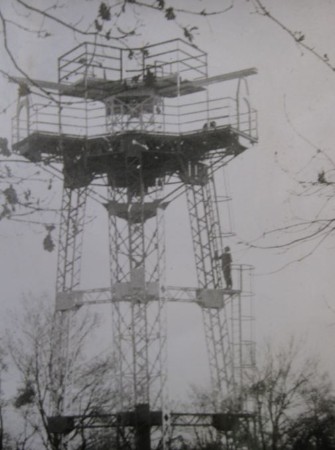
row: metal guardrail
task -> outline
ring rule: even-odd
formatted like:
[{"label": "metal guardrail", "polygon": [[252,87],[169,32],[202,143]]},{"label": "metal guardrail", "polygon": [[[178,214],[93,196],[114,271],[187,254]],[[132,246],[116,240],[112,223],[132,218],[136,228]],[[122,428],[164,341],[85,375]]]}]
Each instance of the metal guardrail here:
[{"label": "metal guardrail", "polygon": [[178,72],[184,78],[193,79],[207,76],[207,54],[181,39],[173,39],[139,48],[120,48],[107,45],[85,42],[64,54],[58,58],[58,69],[59,81],[66,83],[74,83],[80,80],[84,81],[93,76],[113,80],[119,80],[130,79],[135,76],[144,76],[147,69],[151,70],[157,77]]},{"label": "metal guardrail", "polygon": [[116,115],[108,114],[105,105],[97,102],[78,102],[74,104],[65,104],[60,108],[55,104],[32,103],[28,111],[22,111],[12,119],[13,144],[17,143],[34,133],[59,134],[80,137],[92,138],[105,135],[130,131],[151,132],[158,134],[180,134],[210,130],[229,126],[246,137],[257,141],[257,112],[253,109],[242,113],[238,113],[235,99],[228,97],[224,97],[211,100],[177,105],[164,105],[164,111],[158,111],[154,109],[148,114],[147,105],[138,104],[135,110],[126,104],[118,106],[120,114]]}]

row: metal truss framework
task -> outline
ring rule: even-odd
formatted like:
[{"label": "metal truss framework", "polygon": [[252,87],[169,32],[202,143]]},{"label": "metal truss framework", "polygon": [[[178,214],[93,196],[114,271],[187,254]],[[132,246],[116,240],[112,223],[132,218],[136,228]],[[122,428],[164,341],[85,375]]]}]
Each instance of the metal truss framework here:
[{"label": "metal truss framework", "polygon": [[[201,306],[216,406],[218,412],[224,398],[236,399],[236,389],[242,386],[244,365],[242,352],[241,291],[237,289],[228,291],[224,288],[221,264],[215,256],[223,250],[223,235],[220,224],[213,166],[192,167],[185,183],[199,288],[177,288],[165,286],[164,210],[168,204],[162,202],[163,190],[163,181],[159,180],[154,187],[145,187],[142,175],[141,154],[131,144],[126,154],[127,188],[110,186],[107,207],[109,219],[111,288],[86,291],[78,291],[87,188],[70,189],[64,187],[57,276],[58,342],[62,363],[58,367],[66,367],[70,322],[76,308],[86,303],[112,303],[114,343],[119,363],[118,379],[120,398],[119,411],[134,411],[142,405],[150,405],[150,412],[158,411],[163,419],[158,423],[149,427],[151,440],[161,442],[164,449],[168,445],[171,429],[179,424],[168,411],[165,390],[167,369],[166,358],[167,335],[165,318],[167,301],[197,302]],[[127,426],[121,434],[129,442],[136,442],[136,427]],[[214,293],[215,299],[221,298],[218,304],[208,303],[208,298]],[[64,412],[60,404],[54,411],[60,415]],[[202,426],[202,422],[193,424],[192,426]]]},{"label": "metal truss framework", "polygon": [[[119,411],[133,410],[140,405],[150,405],[150,410],[161,410],[165,416],[164,390],[166,379],[166,323],[164,319],[166,302],[164,292],[161,287],[164,282],[165,265],[164,220],[164,209],[166,205],[161,203],[160,198],[163,191],[163,182],[154,187],[145,189],[142,176],[141,152],[137,153],[131,145],[126,153],[127,188],[109,187],[109,201],[107,206],[109,218],[110,254],[110,270],[112,294],[117,300],[112,303],[112,314],[115,351],[119,362],[118,381],[120,400]],[[165,426],[161,428],[164,435]]]},{"label": "metal truss framework", "polygon": [[[218,444],[224,440],[227,449],[232,449],[241,448],[236,446],[234,442],[240,441],[244,449],[246,444],[249,446],[252,441],[252,431],[251,427],[254,426],[255,418],[254,414],[242,413],[185,413],[175,412],[170,414],[171,428],[174,429],[183,430],[183,435],[174,436],[171,434],[168,445],[177,440],[184,437],[195,432],[199,437],[199,433],[205,436],[209,429],[211,428],[217,431]],[[115,436],[117,448],[129,448],[129,442],[126,430],[130,427],[134,427],[136,423],[140,422],[142,427],[153,427],[156,423],[157,427],[161,425],[161,411],[146,411],[142,408],[136,408],[134,411],[114,414],[97,414],[65,416],[54,416],[48,418],[48,428],[51,433],[63,434],[68,433],[74,430],[87,429],[111,428],[116,430]],[[235,434],[237,429],[240,435],[236,440]]]},{"label": "metal truss framework", "polygon": [[[63,190],[58,247],[58,255],[56,281],[56,299],[61,297],[74,290],[79,286],[80,280],[80,275],[83,237],[85,214],[87,198],[87,188],[71,189],[64,187]],[[50,400],[50,408],[53,413],[64,414],[65,400],[67,396],[67,403],[71,403],[70,396],[70,392],[66,392],[67,379],[69,375],[69,368],[70,360],[69,355],[70,343],[70,333],[71,321],[74,315],[74,311],[70,309],[66,310],[56,310],[54,332],[54,359],[52,381],[52,396]]]},{"label": "metal truss framework", "polygon": [[87,188],[71,189],[64,187],[62,199],[58,251],[58,257],[56,283],[56,293],[62,292],[71,291],[77,288],[80,282],[80,273],[82,250],[82,242],[84,227],[84,223],[87,195]]},{"label": "metal truss framework", "polygon": [[[167,300],[195,301],[201,306],[217,412],[224,398],[236,399],[238,389],[243,383],[242,287],[226,290],[223,285],[222,266],[216,255],[222,254],[223,244],[214,176],[214,171],[246,149],[245,140],[249,144],[257,141],[256,113],[250,106],[243,112],[240,106],[240,80],[257,72],[254,68],[208,78],[206,53],[182,40],[171,40],[137,49],[125,49],[93,43],[83,43],[58,58],[58,83],[43,81],[33,82],[33,87],[42,86],[58,94],[60,99],[59,106],[36,103],[35,114],[31,115],[30,93],[20,102],[14,128],[17,139],[13,148],[32,161],[52,160],[63,163],[64,185],[61,216],[56,287],[55,366],[60,368],[55,377],[53,414],[64,415],[65,382],[68,370],[71,324],[77,308],[86,302],[106,302],[106,290],[96,290],[89,293],[78,291],[86,199],[89,186],[96,177],[103,176],[108,190],[109,241],[111,286],[108,295],[112,302],[114,343],[119,363],[118,382],[120,401],[118,408],[124,420],[119,427],[127,428],[129,442],[135,441],[135,449],[151,449],[152,439],[157,438],[163,448],[167,445],[169,428],[172,423],[184,426],[183,420],[173,422],[173,414],[169,414],[165,397],[167,336],[165,314]],[[197,290],[165,288],[164,208],[163,195],[164,182],[170,177],[178,177],[186,190],[198,283]],[[209,99],[207,85],[234,79],[239,80],[235,101],[228,97]],[[71,103],[79,98],[83,100],[83,109]],[[50,117],[45,121],[38,119],[39,110]],[[26,123],[20,119],[20,111],[26,109]],[[185,421],[192,425],[193,418]]]},{"label": "metal truss framework", "polygon": [[[144,190],[137,158],[131,157],[129,163],[129,188],[110,188],[107,207],[109,218],[111,288],[82,291],[76,289],[79,283],[81,247],[86,197],[86,189],[64,190],[59,250],[57,308],[62,324],[62,342],[60,346],[65,352],[69,345],[66,338],[72,311],[84,304],[112,303],[114,342],[120,366],[118,376],[120,399],[119,411],[130,411],[142,404],[149,404],[151,411],[161,411],[164,421],[158,426],[152,427],[151,434],[167,445],[171,427],[180,426],[168,413],[164,389],[166,382],[166,344],[167,339],[165,315],[166,301],[196,302],[201,306],[209,355],[212,381],[215,388],[217,411],[224,395],[234,395],[235,382],[239,383],[236,371],[243,368],[241,361],[240,330],[241,300],[239,290],[231,291],[224,289],[220,262],[215,259],[215,253],[222,250],[222,235],[217,208],[214,175],[209,168],[204,183],[186,185],[199,288],[179,288],[165,285],[164,209],[167,205],[160,201],[163,190],[162,182],[153,189]],[[223,299],[219,306],[206,305],[207,292],[214,292]],[[230,342],[227,305],[235,305],[230,314],[232,337]],[[131,428],[127,428],[127,439],[131,441],[135,439]]]},{"label": "metal truss framework", "polygon": [[[222,233],[217,205],[216,193],[213,169],[202,165],[192,171],[199,175],[192,178],[187,186],[187,199],[192,235],[196,269],[199,287],[203,289],[224,289],[220,261],[215,259],[215,255],[222,253],[223,249]],[[233,397],[235,388],[234,384],[233,361],[226,310],[223,303],[221,308],[202,307],[203,320],[209,359],[210,370],[216,408],[220,408],[223,397],[229,396]]]},{"label": "metal truss framework", "polygon": [[[214,406],[218,412],[224,406],[240,410],[244,408],[242,391],[246,380],[246,370],[254,367],[254,352],[251,333],[251,323],[253,315],[251,298],[253,294],[251,288],[246,289],[246,270],[253,270],[248,266],[240,266],[233,268],[237,273],[235,289],[225,289],[221,264],[217,256],[223,253],[223,240],[226,234],[220,223],[219,201],[215,183],[214,172],[217,162],[209,161],[208,165],[200,164],[188,168],[188,182],[186,186],[187,201],[190,220],[196,268],[199,288],[203,291],[202,297],[206,300],[200,303],[203,319],[213,391]],[[222,301],[217,301],[221,297]]]},{"label": "metal truss framework", "polygon": [[146,97],[141,101],[138,99],[129,101],[129,99],[120,97],[113,97],[106,102],[106,128],[111,133],[115,133],[123,131],[136,130],[155,131],[158,122],[160,125],[160,131],[164,132],[164,104],[160,96],[152,95]]}]

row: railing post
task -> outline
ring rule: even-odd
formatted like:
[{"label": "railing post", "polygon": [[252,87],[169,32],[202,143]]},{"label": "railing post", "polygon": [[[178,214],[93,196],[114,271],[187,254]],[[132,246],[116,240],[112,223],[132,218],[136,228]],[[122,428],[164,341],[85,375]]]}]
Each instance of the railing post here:
[{"label": "railing post", "polygon": [[240,265],[240,291],[243,292],[243,267],[244,266]]}]

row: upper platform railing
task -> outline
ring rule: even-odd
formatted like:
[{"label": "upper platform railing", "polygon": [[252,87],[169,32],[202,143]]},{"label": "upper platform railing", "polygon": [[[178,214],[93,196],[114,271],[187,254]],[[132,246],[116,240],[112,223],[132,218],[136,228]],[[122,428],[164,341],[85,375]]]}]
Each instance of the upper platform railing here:
[{"label": "upper platform railing", "polygon": [[12,141],[14,145],[35,133],[59,135],[68,135],[73,137],[90,139],[102,136],[112,136],[119,133],[126,133],[131,131],[167,135],[175,135],[209,131],[230,126],[236,132],[253,141],[257,140],[257,112],[252,108],[247,108],[242,112],[238,112],[236,99],[229,97],[223,97],[206,101],[192,102],[187,102],[178,105],[172,104],[150,107],[144,102],[132,107],[126,103],[119,102],[115,111],[110,111],[102,102],[81,102],[77,101],[72,104],[65,103],[60,110],[58,105],[51,103],[33,102],[33,97],[25,106],[19,110],[12,120]]},{"label": "upper platform railing", "polygon": [[115,81],[122,81],[144,77],[149,68],[156,77],[163,77],[178,73],[184,79],[192,80],[207,77],[207,54],[199,49],[180,39],[174,39],[156,44],[135,48],[122,48],[85,42],[59,57],[58,62],[58,81],[65,84],[82,83],[93,78]]},{"label": "upper platform railing", "polygon": [[[249,104],[246,77],[257,72],[255,68],[208,77],[207,68],[207,54],[179,38],[139,48],[123,48],[84,42],[58,58],[58,82],[44,81],[31,81],[13,77],[19,84],[25,85],[27,93],[19,98],[16,115],[12,121],[13,144],[16,144],[33,134],[58,135],[89,139],[99,137],[132,132],[149,133],[164,135],[179,135],[211,131],[224,128],[230,128],[236,133],[252,142],[257,141],[257,113]],[[220,90],[211,91],[213,84],[238,78],[238,86],[235,96],[224,96]],[[34,94],[38,86],[52,92],[57,100],[53,102],[42,96]]]}]

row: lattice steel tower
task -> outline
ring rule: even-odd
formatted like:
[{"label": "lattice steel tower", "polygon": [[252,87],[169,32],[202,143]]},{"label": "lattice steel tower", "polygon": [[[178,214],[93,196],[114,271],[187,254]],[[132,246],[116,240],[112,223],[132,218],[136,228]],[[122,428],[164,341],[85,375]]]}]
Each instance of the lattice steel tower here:
[{"label": "lattice steel tower", "polygon": [[[15,79],[29,88],[20,90],[17,114],[13,122],[13,148],[33,162],[62,163],[64,182],[58,255],[56,308],[65,331],[69,315],[82,304],[110,301],[112,305],[114,343],[119,363],[118,376],[120,402],[113,425],[132,431],[129,436],[121,435],[139,449],[150,449],[156,437],[166,447],[169,427],[187,420],[168,410],[165,397],[167,333],[165,319],[166,302],[171,300],[196,302],[201,306],[217,413],[222,410],[223,401],[237,412],[243,409],[242,390],[245,370],[253,365],[253,344],[249,330],[253,312],[245,309],[251,290],[246,288],[244,275],[252,269],[244,266],[233,267],[233,288],[225,288],[220,257],[226,244],[225,233],[220,222],[223,211],[221,200],[226,204],[227,198],[217,192],[215,173],[257,140],[256,113],[248,102],[246,77],[257,72],[254,68],[208,78],[206,53],[179,39],[139,48],[126,49],[84,42],[58,59],[58,83]],[[110,288],[80,291],[80,270],[86,199],[94,194],[94,184],[97,180],[107,188],[108,198],[105,204],[109,219]],[[190,219],[198,286],[193,288],[167,287],[165,281],[164,211],[178,190],[185,191]],[[235,79],[235,91],[232,97],[218,98],[217,91],[211,92],[212,86]],[[57,102],[33,96],[37,86],[57,97]],[[63,348],[72,344],[64,339],[56,344]]]}]

